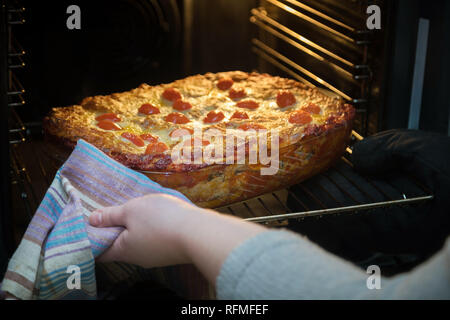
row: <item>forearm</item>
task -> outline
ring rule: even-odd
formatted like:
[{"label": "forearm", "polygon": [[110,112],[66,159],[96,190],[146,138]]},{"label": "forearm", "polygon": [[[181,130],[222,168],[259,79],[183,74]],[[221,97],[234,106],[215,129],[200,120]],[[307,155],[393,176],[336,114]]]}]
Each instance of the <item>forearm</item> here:
[{"label": "forearm", "polygon": [[329,253],[302,237],[290,232],[272,230],[253,237],[231,252],[223,264],[216,282],[217,295],[219,299],[372,299],[450,299],[450,271],[448,267],[450,259],[450,238],[444,249],[434,257],[411,272],[388,279],[382,278],[380,290],[369,290],[367,284],[368,274],[355,266]]},{"label": "forearm", "polygon": [[390,279],[383,278],[381,290],[369,290],[366,283],[369,275],[355,266],[329,253],[302,237],[291,232],[271,230],[262,226],[208,210],[202,210],[186,217],[179,240],[187,257],[217,289],[218,298],[225,299],[416,299],[432,299],[449,298],[450,290],[447,280],[450,276],[448,268],[450,241],[441,253],[413,272]]},{"label": "forearm", "polygon": [[367,275],[364,271],[326,252],[306,239],[291,232],[271,230],[235,217],[196,207],[188,203],[169,196],[149,195],[132,200],[121,206],[105,208],[90,216],[90,223],[97,227],[121,226],[125,227],[113,244],[101,257],[106,261],[122,261],[139,265],[146,268],[151,268],[178,264],[193,263],[216,288],[219,298],[232,299],[294,299],[393,298],[450,298],[449,286],[450,272],[450,239],[441,253],[413,272],[390,280],[383,279],[382,290],[368,290],[366,285]]},{"label": "forearm", "polygon": [[215,284],[216,279],[224,262],[232,250],[242,243],[246,240],[268,229],[260,225],[244,221],[238,218],[222,214],[209,210],[196,210],[190,214],[186,218],[177,234],[178,242],[186,256],[188,262],[193,263],[207,279],[211,284]]}]

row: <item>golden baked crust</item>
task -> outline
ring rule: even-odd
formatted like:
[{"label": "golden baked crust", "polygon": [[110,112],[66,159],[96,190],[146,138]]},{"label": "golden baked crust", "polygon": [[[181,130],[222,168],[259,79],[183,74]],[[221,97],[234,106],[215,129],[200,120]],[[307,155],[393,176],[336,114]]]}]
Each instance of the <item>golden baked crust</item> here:
[{"label": "golden baked crust", "polygon": [[[78,105],[54,109],[44,120],[44,128],[47,138],[57,143],[48,143],[53,148],[48,154],[58,155],[58,161],[63,161],[81,137],[126,166],[138,170],[163,186],[179,190],[200,207],[213,208],[233,203],[300,182],[328,168],[344,151],[350,136],[355,111],[353,107],[293,80],[263,74],[234,71],[192,76],[172,83],[155,86],[143,85],[130,91],[103,96],[87,97]],[[235,133],[245,132],[244,126],[261,126],[268,130],[267,142],[271,140],[272,128],[279,132],[279,158],[276,164],[277,170],[271,175],[262,175],[262,168],[269,167],[260,163],[252,164],[246,159],[246,163],[216,164],[180,164],[172,161],[171,152],[180,142],[169,137],[176,128],[196,129],[205,132],[211,128],[217,129],[221,135],[230,129]],[[167,100],[165,91],[176,89],[183,107],[189,102],[191,108],[183,111],[175,110],[175,102]],[[99,118],[111,113],[120,129],[114,131],[101,129]],[[176,124],[166,121],[166,116],[175,111],[184,115],[190,122],[183,124]],[[135,143],[121,134],[140,136],[142,134],[151,134],[157,141]],[[209,112],[223,113],[223,118],[211,124],[203,122]],[[149,104],[159,109],[159,113],[146,115],[139,111],[144,104]],[[160,141],[166,146],[167,150],[146,151]],[[240,99],[231,95],[231,90],[245,90],[246,96]],[[245,112],[249,119],[230,118],[236,111]],[[242,108],[241,101],[254,101],[246,106],[251,108]],[[221,87],[224,78],[229,85],[232,78],[232,86]],[[272,154],[271,145],[266,143],[268,152]],[[203,147],[201,142],[200,147],[205,151],[208,146]],[[244,153],[249,154],[248,145]]]},{"label": "golden baked crust", "polygon": [[[184,172],[196,170],[209,166],[205,164],[174,164],[171,159],[171,149],[180,142],[172,140],[169,135],[175,128],[193,128],[198,125],[204,130],[215,128],[223,132],[227,129],[236,129],[243,124],[257,124],[269,129],[278,129],[280,138],[280,151],[299,142],[323,135],[342,126],[349,127],[354,116],[354,108],[340,100],[326,95],[315,89],[311,89],[296,81],[264,74],[234,71],[191,76],[171,83],[152,86],[144,84],[130,91],[103,96],[86,97],[79,105],[52,109],[51,113],[44,120],[44,129],[48,137],[70,147],[74,146],[77,140],[81,138],[96,146],[113,158],[133,169],[152,171],[175,172]],[[139,147],[120,135],[124,132],[131,132],[137,134],[150,133],[168,146],[168,151],[153,154],[145,154],[147,144]],[[321,108],[319,114],[311,114],[312,121],[304,125],[293,124],[289,122],[289,114],[311,103]],[[183,100],[191,104],[192,108],[185,111],[174,110],[171,102],[162,98],[163,90],[173,88],[179,91]],[[104,130],[98,127],[96,117],[106,113],[114,113],[122,120],[118,123],[122,129],[117,131]],[[234,90],[245,89],[246,97],[236,101],[229,97],[229,90],[220,90],[217,86],[219,79],[230,78],[234,81],[232,86]],[[296,97],[296,104],[281,108],[277,104],[277,94],[281,91],[288,91]],[[191,121],[186,124],[176,124],[165,121],[165,117],[174,111],[185,115]],[[210,111],[222,112],[226,118],[216,123],[206,124],[202,121]],[[160,110],[160,114],[144,115],[137,111],[144,104],[151,104]],[[260,106],[255,109],[245,109],[237,107],[237,101],[255,100]],[[249,119],[230,119],[235,111],[247,112]]]}]

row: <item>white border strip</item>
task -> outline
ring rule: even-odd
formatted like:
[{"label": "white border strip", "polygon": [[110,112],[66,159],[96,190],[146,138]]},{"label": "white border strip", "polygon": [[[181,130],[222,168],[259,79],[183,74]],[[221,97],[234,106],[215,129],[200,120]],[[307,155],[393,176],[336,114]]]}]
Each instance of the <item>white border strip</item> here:
[{"label": "white border strip", "polygon": [[419,20],[417,40],[415,61],[413,78],[411,94],[409,118],[408,125],[408,129],[419,129],[420,115],[421,111],[423,87],[424,78],[426,62],[428,41],[429,29],[429,19],[420,18]]}]

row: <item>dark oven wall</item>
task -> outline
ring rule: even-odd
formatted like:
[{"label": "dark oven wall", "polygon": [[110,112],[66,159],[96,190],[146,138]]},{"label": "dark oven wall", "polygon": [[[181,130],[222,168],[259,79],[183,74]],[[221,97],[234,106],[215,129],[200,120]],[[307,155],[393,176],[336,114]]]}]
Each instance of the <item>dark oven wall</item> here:
[{"label": "dark oven wall", "polygon": [[[169,80],[177,76],[181,59],[182,23],[178,1],[147,1],[143,0],[121,1],[25,1],[27,23],[16,34],[27,54],[27,68],[20,77],[28,91],[27,99],[29,107],[22,115],[24,121],[39,121],[53,107],[79,103],[85,96],[128,90],[144,82],[153,83]],[[69,6],[75,4],[81,8],[81,30],[69,30],[66,25],[66,21],[70,15],[66,11]]]},{"label": "dark oven wall", "polygon": [[[450,135],[449,117],[450,105],[448,98],[450,64],[449,60],[450,52],[450,0],[435,0],[431,1],[419,0],[392,0],[390,31],[388,35],[388,58],[385,64],[386,75],[384,79],[383,89],[385,98],[382,102],[383,121],[381,128],[403,128],[411,126],[416,129],[437,132]],[[409,112],[415,99],[417,99],[416,108],[412,108],[416,114],[416,122]],[[423,52],[418,56],[424,60],[417,59],[417,52],[422,48]],[[413,86],[415,75],[418,85]],[[418,29],[421,24],[422,32],[421,37]],[[419,67],[422,62],[423,70]],[[421,96],[417,93],[421,92]]]},{"label": "dark oven wall", "polygon": [[[26,58],[27,68],[19,74],[26,91],[27,108],[20,110],[24,123],[37,125],[52,107],[77,104],[83,97],[100,94],[107,94],[133,89],[142,83],[155,84],[168,82],[193,74],[237,69],[251,71],[253,67],[249,40],[251,27],[248,21],[250,9],[255,6],[256,1],[234,1],[150,0],[131,0],[101,1],[24,1],[26,22],[16,35],[27,54]],[[66,26],[66,20],[71,15],[66,13],[67,7],[74,4],[81,8],[81,30],[69,30]]]}]

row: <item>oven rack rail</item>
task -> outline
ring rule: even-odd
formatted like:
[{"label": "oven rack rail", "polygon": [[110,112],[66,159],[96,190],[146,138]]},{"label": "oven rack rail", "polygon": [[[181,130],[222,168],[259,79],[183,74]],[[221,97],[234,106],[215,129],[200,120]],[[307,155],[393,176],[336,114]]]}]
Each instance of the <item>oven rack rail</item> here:
[{"label": "oven rack rail", "polygon": [[26,67],[24,59],[26,52],[17,40],[14,33],[14,29],[19,25],[23,25],[26,21],[24,15],[26,9],[20,5],[19,1],[12,1],[6,4],[7,8],[7,23],[8,27],[7,34],[7,42],[8,46],[7,51],[7,90],[6,94],[7,98],[7,106],[9,109],[9,144],[12,145],[22,143],[26,141],[26,127],[23,123],[16,109],[17,107],[25,105],[26,103],[24,96],[26,91],[17,74],[18,70]]},{"label": "oven rack rail", "polygon": [[[355,10],[354,15],[357,19],[343,18],[335,9],[325,10],[323,6],[314,6],[307,1],[299,0],[259,0],[259,6],[251,9],[249,20],[255,26],[256,34],[251,40],[251,49],[263,67],[263,71],[270,73],[280,71],[311,87],[325,88],[355,106],[357,113],[355,124],[359,131],[366,134],[369,126],[369,108],[371,97],[372,70],[368,52],[374,38],[374,32],[366,28],[363,17],[369,2],[360,0],[342,5],[348,9]],[[329,42],[322,42],[310,37],[307,30],[290,25],[289,20],[301,22],[316,32],[322,32]],[[300,57],[305,57],[315,63],[307,65]],[[325,76],[325,69],[336,75],[330,78]],[[356,55],[346,55],[350,48],[355,52],[360,52]],[[289,17],[288,21],[282,17]]]},{"label": "oven rack rail", "polygon": [[[349,212],[355,212],[374,209],[397,205],[413,204],[419,202],[421,202],[434,199],[432,195],[426,195],[417,197],[402,199],[385,201],[358,205],[348,206],[336,208],[331,208],[325,209],[291,213],[281,214],[272,214],[269,208],[267,210],[273,215],[269,216],[246,218],[245,220],[253,222],[267,222],[284,220],[289,219],[303,219],[307,217],[323,216],[330,214],[339,214]],[[274,192],[272,196],[279,199]],[[266,209],[268,205],[264,205]]]},{"label": "oven rack rail", "polygon": [[299,0],[263,0],[272,5],[277,7],[285,12],[309,23],[320,29],[325,31],[346,41],[360,45],[370,44],[370,39],[366,37],[372,32],[366,29],[362,29],[355,26],[351,26],[347,23],[331,16],[330,14],[320,10],[315,9],[307,4],[305,1]]},{"label": "oven rack rail", "polygon": [[[336,36],[345,40],[358,46],[364,47],[370,44],[369,38],[363,41],[358,40],[354,37],[350,37],[337,30],[339,28],[350,32],[354,35],[370,34],[369,30],[358,30],[321,12],[310,7],[300,1],[292,0],[285,0],[285,2],[274,0],[265,0],[261,2],[261,7],[251,9],[251,13],[250,22],[276,39],[283,42],[287,43],[294,48],[318,60],[336,70],[344,77],[352,79],[356,81],[361,81],[370,79],[370,68],[365,57],[360,61],[351,61],[347,58],[341,56],[332,50],[310,40],[299,31],[295,31],[279,22],[266,11],[264,5],[269,4],[274,6],[286,13],[290,14],[298,19],[306,21],[318,29],[324,30],[332,36]],[[312,71],[295,63],[287,57],[260,39],[253,38],[252,43],[256,52],[262,58],[278,67],[279,66],[266,56],[260,54],[261,50],[267,55],[272,56],[286,64],[301,74],[296,77],[307,85],[316,86],[304,77],[311,79],[315,84],[322,85],[354,104],[359,105],[368,102],[364,97],[353,97],[349,94],[339,89],[331,83],[326,81],[318,76]],[[321,23],[312,17],[319,17],[328,23],[327,24]],[[303,9],[306,14],[300,12],[288,5]]]},{"label": "oven rack rail", "polygon": [[322,61],[330,66],[334,69],[356,80],[365,79],[369,78],[368,70],[369,66],[366,64],[359,64],[330,50],[319,44],[309,39],[304,35],[280,23],[268,15],[268,13],[262,8],[253,8],[251,12],[250,22],[301,51],[318,60]]},{"label": "oven rack rail", "polygon": [[5,157],[2,162],[3,172],[5,179],[1,189],[5,197],[2,201],[2,209],[5,213],[0,224],[5,235],[3,240],[8,250],[13,250],[15,216],[9,213],[13,212],[11,202],[12,197],[18,196],[17,202],[21,203],[24,223],[28,224],[35,210],[34,203],[26,198],[34,193],[29,188],[31,181],[26,168],[21,161],[20,157],[15,147],[27,141],[27,128],[22,121],[17,108],[26,104],[24,96],[25,89],[20,80],[20,76],[26,65],[24,58],[26,53],[16,38],[16,32],[25,22],[25,9],[18,0],[2,0],[1,5],[1,35],[0,56],[1,70],[0,90],[3,127],[6,129],[2,135],[2,151]]},{"label": "oven rack rail", "polygon": [[[285,71],[286,65],[295,70],[287,73],[294,74],[296,78],[310,87],[316,87],[316,84],[322,85],[346,100],[357,105],[358,105],[368,101],[365,99],[357,98],[353,98],[339,89],[329,82],[324,80],[306,68],[301,66],[276,50],[275,50],[260,40],[255,38],[252,39],[253,51],[255,53],[268,62]],[[305,78],[306,76],[316,83],[315,84]],[[364,112],[364,109],[358,109],[357,112]]]}]

